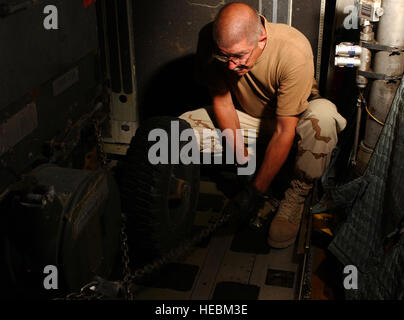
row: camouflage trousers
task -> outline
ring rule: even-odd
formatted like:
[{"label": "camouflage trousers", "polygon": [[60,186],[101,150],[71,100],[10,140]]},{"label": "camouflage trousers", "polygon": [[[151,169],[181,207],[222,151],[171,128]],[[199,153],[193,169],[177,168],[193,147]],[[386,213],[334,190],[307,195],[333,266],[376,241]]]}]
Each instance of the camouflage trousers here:
[{"label": "camouflage trousers", "polygon": [[[310,101],[307,109],[300,115],[296,130],[295,144],[297,148],[295,163],[295,175],[299,178],[310,181],[321,177],[330,161],[332,152],[336,145],[338,140],[338,133],[344,129],[346,125],[346,120],[339,114],[335,105],[327,99],[320,98]],[[217,126],[214,119],[213,109],[211,106],[206,108],[202,108],[186,112],[179,117],[186,120],[194,130],[197,139],[200,146],[200,151],[219,154],[223,151],[222,142],[217,132]],[[270,117],[258,118],[253,117],[244,112],[237,110],[240,126],[243,131],[244,141],[248,147],[249,155],[255,150],[251,146],[259,139],[268,143],[276,127],[276,120],[274,116]]]}]

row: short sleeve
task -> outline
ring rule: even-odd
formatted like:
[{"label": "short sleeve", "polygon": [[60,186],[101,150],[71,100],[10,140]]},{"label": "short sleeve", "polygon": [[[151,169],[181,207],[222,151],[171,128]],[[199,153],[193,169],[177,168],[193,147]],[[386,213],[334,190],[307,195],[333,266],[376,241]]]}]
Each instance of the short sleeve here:
[{"label": "short sleeve", "polygon": [[276,114],[280,116],[292,116],[297,115],[305,111],[308,105],[308,99],[311,93],[314,77],[314,66],[312,61],[308,61],[305,63],[301,63],[297,65],[294,65],[290,63],[285,65],[281,78],[277,94],[277,101]]}]

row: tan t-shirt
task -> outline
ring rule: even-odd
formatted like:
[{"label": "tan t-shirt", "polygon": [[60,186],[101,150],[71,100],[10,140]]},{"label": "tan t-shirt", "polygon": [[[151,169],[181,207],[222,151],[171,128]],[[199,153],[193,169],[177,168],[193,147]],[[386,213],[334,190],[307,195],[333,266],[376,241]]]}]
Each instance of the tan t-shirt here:
[{"label": "tan t-shirt", "polygon": [[[285,116],[298,115],[307,109],[309,95],[316,89],[316,83],[314,79],[314,69],[312,48],[306,37],[298,30],[285,24],[270,23],[263,17],[267,34],[266,46],[257,60],[254,67],[245,75],[240,77],[228,70],[225,65],[220,65],[216,62],[210,60],[212,67],[210,71],[206,64],[204,83],[211,86],[220,87],[221,80],[224,80],[244,111],[255,117],[262,117],[265,111],[274,112],[278,115]],[[224,77],[219,81],[218,77]]]}]

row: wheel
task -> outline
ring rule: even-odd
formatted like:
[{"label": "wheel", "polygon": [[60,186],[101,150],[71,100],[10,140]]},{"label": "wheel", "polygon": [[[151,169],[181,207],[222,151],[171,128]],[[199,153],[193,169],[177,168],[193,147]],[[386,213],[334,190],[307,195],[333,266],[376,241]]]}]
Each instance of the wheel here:
[{"label": "wheel", "polygon": [[[117,179],[121,194],[122,210],[127,216],[127,233],[131,263],[132,267],[138,267],[162,255],[177,246],[189,236],[194,220],[199,190],[200,169],[198,164],[172,164],[170,160],[169,164],[151,164],[148,157],[149,149],[157,142],[148,140],[150,131],[157,128],[165,130],[168,136],[168,150],[171,150],[171,121],[179,121],[179,132],[190,127],[188,123],[182,119],[171,117],[157,117],[145,121],[142,126],[138,128],[135,135],[132,139],[125,158],[118,164]],[[195,137],[187,142],[179,142],[180,151],[186,143],[196,143]],[[171,153],[167,159],[171,159]]]}]

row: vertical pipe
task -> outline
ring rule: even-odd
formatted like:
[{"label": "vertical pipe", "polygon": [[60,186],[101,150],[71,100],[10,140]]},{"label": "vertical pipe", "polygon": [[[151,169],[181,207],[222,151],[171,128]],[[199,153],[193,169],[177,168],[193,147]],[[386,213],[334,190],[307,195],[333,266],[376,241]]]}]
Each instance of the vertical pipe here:
[{"label": "vertical pipe", "polygon": [[358,97],[357,102],[357,109],[356,124],[354,141],[353,150],[352,148],[351,162],[353,166],[356,166],[357,153],[359,140],[360,126],[360,124],[362,116],[362,111],[361,107],[362,105],[362,101],[361,97]]},{"label": "vertical pipe", "polygon": [[[365,166],[368,160],[366,160],[369,153],[364,153],[363,147],[363,143],[361,143],[359,153],[358,151],[358,147],[362,114],[363,95],[363,91],[360,91],[358,96],[356,125],[353,149],[351,160],[352,165],[356,167],[356,171],[360,174],[362,174]],[[373,24],[367,20],[361,19],[361,25],[362,29],[360,35],[360,43],[361,47],[365,42],[373,42],[374,40]],[[371,51],[365,48],[362,48],[360,59],[361,63],[358,70],[363,71],[370,71],[371,64],[372,58]],[[359,90],[365,89],[368,84],[368,79],[365,77],[357,74],[356,79],[356,84]]]},{"label": "vertical pipe", "polygon": [[320,13],[319,27],[318,34],[317,55],[316,68],[316,73],[315,77],[318,84],[320,84],[320,77],[322,54],[323,40],[324,28],[325,10],[326,4],[326,0],[321,0]]},{"label": "vertical pipe", "polygon": [[[380,44],[389,46],[404,47],[404,0],[383,0],[382,5],[384,10],[384,14],[380,19],[377,32],[377,40]],[[375,118],[384,123],[397,89],[399,85],[398,81],[391,83],[381,80],[375,80],[372,85],[369,101],[369,110]],[[380,73],[392,76],[397,76],[402,75],[404,68],[404,54],[396,55],[391,55],[390,52],[380,51],[375,54],[374,63],[374,72]],[[366,147],[374,149],[383,126],[368,116],[366,124],[364,143]]]},{"label": "vertical pipe", "polygon": [[292,22],[293,6],[293,0],[288,0],[288,13],[287,24],[290,26],[292,26]]},{"label": "vertical pipe", "polygon": [[262,12],[262,0],[259,0],[258,3],[258,12],[261,16]]},{"label": "vertical pipe", "polygon": [[273,5],[272,16],[273,14],[272,21],[273,23],[277,23],[278,9],[278,0],[273,0]]}]

